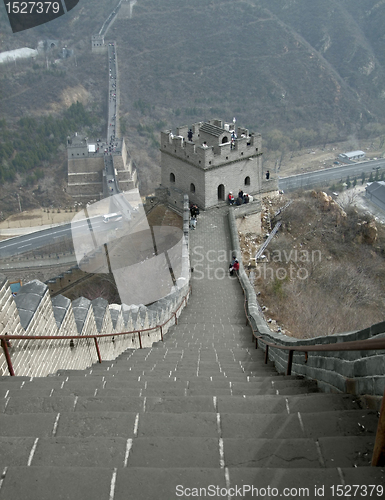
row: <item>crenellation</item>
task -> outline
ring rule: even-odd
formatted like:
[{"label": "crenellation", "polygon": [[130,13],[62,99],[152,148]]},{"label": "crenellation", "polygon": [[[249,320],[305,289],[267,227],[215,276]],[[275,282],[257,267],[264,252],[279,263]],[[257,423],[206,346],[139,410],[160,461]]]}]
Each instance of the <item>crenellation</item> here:
[{"label": "crenellation", "polygon": [[123,331],[124,326],[123,317],[121,309],[121,305],[113,304],[109,305],[109,309],[112,323],[114,331]]},{"label": "crenellation", "polygon": [[108,305],[108,301],[100,297],[93,300],[92,305],[96,325],[98,333],[104,332],[106,327],[106,322],[111,323],[111,317],[108,318],[107,310],[109,313]]}]

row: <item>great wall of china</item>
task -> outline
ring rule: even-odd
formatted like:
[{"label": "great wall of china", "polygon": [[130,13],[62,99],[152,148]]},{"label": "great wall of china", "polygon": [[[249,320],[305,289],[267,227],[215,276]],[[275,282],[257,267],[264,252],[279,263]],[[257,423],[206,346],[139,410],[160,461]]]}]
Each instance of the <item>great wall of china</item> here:
[{"label": "great wall of china", "polygon": [[[19,375],[42,376],[52,373],[61,368],[85,368],[97,360],[96,352],[91,345],[91,340],[81,340],[82,335],[93,336],[99,333],[114,334],[124,331],[137,331],[156,327],[174,315],[175,320],[181,311],[174,313],[187,295],[190,282],[190,267],[188,247],[188,199],[184,199],[184,227],[183,268],[184,286],[175,288],[169,296],[147,307],[140,305],[109,305],[100,298],[92,301],[82,298],[72,302],[59,294],[51,300],[47,285],[36,281],[29,283],[22,287],[17,297],[13,297],[7,280],[2,275],[0,298],[0,334],[8,336],[17,335],[54,335],[79,336],[79,341],[51,340],[30,342],[19,340],[1,341],[7,344],[15,371]],[[371,395],[376,400],[382,396],[385,384],[385,360],[381,352],[372,350],[334,354],[329,352],[320,353],[308,362],[306,354],[298,353],[294,355],[292,373],[318,380],[321,387],[326,391]],[[241,265],[240,280],[247,297],[247,311],[254,330],[267,339],[286,346],[294,345],[311,346],[317,343],[326,344],[341,341],[362,340],[372,338],[381,339],[385,338],[385,322],[360,331],[308,340],[298,340],[271,332],[258,307],[255,294]],[[88,144],[71,144],[68,149],[70,161],[73,155],[88,157],[77,161],[92,165],[91,172],[85,171],[86,182],[101,184],[108,181],[105,173],[103,179],[89,180],[94,164],[98,163],[97,171],[106,172],[106,161],[122,162],[122,168],[117,168],[118,176],[114,182],[135,182],[136,178],[131,162],[126,163],[127,153],[123,140],[119,147],[109,155],[89,150]],[[138,333],[120,339],[108,337],[100,342],[102,359],[112,359],[125,349],[150,345],[159,339],[159,328],[143,336],[139,344]],[[111,51],[112,45],[105,45],[104,36],[118,15],[131,16],[135,1],[121,0],[103,25],[99,33],[92,38],[92,51]],[[269,355],[280,372],[284,372],[288,356],[288,352],[270,350]],[[229,226],[233,249],[240,255],[239,242],[236,228],[234,211],[229,211]],[[118,116],[118,88],[116,67],[116,100],[110,98],[109,115]],[[3,375],[8,375],[7,359],[2,351],[0,358],[0,368]],[[130,179],[119,178],[122,172],[128,172]],[[108,130],[107,145],[111,135],[118,136],[117,129],[115,134]],[[97,193],[84,193],[86,198]]]}]

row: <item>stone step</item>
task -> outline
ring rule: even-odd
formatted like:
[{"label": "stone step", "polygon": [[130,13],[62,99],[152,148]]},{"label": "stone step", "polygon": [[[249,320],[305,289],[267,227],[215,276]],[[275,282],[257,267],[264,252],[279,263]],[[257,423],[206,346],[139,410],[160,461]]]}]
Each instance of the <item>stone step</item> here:
[{"label": "stone step", "polygon": [[14,436],[17,437],[31,437],[38,438],[52,436],[54,430],[57,414],[53,412],[49,413],[34,413],[12,414],[0,414],[0,437],[7,437]]},{"label": "stone step", "polygon": [[217,467],[223,459],[227,467],[236,467],[242,463],[242,467],[254,467],[258,464],[262,467],[274,467],[297,468],[305,467],[316,468],[322,467],[322,460],[315,440],[303,438],[287,439],[227,438],[223,438],[224,458],[222,454],[222,445],[218,438],[156,437],[138,437],[133,441],[128,461],[129,467],[155,467],[166,468],[179,466],[184,467]]},{"label": "stone step", "polygon": [[126,452],[129,442],[126,438],[116,437],[82,437],[78,436],[76,437],[42,437],[38,440],[35,451],[31,460],[31,465],[40,467],[44,466],[65,467],[108,467],[112,469],[116,467],[124,467]]},{"label": "stone step", "polygon": [[28,381],[32,378],[28,376],[16,376],[18,377],[12,376],[1,376],[0,379],[0,387],[2,387],[2,384],[5,383],[8,385],[10,384],[14,384],[16,385],[20,384],[24,381]]},{"label": "stone step", "polygon": [[99,437],[118,437],[127,439],[134,437],[135,423],[137,417],[137,413],[129,412],[96,411],[90,412],[77,412],[75,407],[75,411],[68,413],[61,413],[57,422],[57,426],[55,430],[55,437],[94,437],[99,440]]},{"label": "stone step", "polygon": [[227,467],[246,467],[293,468],[297,469],[306,468],[317,468],[324,467],[316,440],[306,438],[272,439],[247,437],[247,438],[223,438],[224,457],[224,461]]},{"label": "stone step", "polygon": [[289,413],[320,413],[343,410],[354,410],[361,409],[361,406],[359,398],[345,394],[335,394],[313,393],[313,394],[294,396],[289,396],[284,398],[286,402]]},{"label": "stone step", "polygon": [[[336,497],[337,485],[343,486],[342,491],[347,491],[345,485],[357,484],[362,485],[373,484],[379,493],[372,498],[381,498],[381,488],[385,481],[385,475],[383,469],[370,467],[331,469],[304,468],[299,475],[293,473],[293,469],[279,468],[236,468],[226,469],[217,467],[213,468],[167,468],[167,475],[163,468],[137,467],[118,467],[116,471],[106,467],[89,468],[85,467],[20,467],[11,465],[6,472],[0,494],[1,500],[19,500],[26,497],[24,492],[28,491],[28,500],[62,500],[111,498],[111,489],[115,500],[127,500],[127,492],[130,492],[130,497],[140,500],[155,498],[159,500],[169,500],[173,498],[193,497],[220,499],[227,498],[227,488],[239,488],[229,493],[234,493],[233,498],[267,498],[268,486],[274,496],[280,496],[287,487],[292,493],[291,498],[315,498],[319,497],[330,498]],[[251,491],[252,487],[259,489]]]},{"label": "stone step", "polygon": [[17,500],[23,499],[34,500],[47,500],[106,499],[110,498],[111,483],[114,472],[109,466],[93,467],[87,467],[65,466],[58,467],[46,466],[42,467],[26,466],[26,461],[25,466],[21,467],[10,466],[7,470],[0,492],[0,500]]},{"label": "stone step", "polygon": [[73,411],[76,403],[76,396],[72,395],[60,395],[48,397],[34,396],[34,395],[19,397],[19,395],[15,395],[10,397],[7,401],[2,413],[9,415],[28,413],[43,413],[47,414],[52,413],[68,412]]},{"label": "stone step", "polygon": [[[365,466],[365,467],[370,466],[374,447],[375,436],[336,436],[332,437],[320,437],[318,441],[325,468],[326,467],[351,467],[353,468]],[[357,484],[355,481],[349,484]]]},{"label": "stone step", "polygon": [[304,428],[306,437],[315,437],[330,436],[343,437],[341,436],[375,435],[377,430],[378,420],[377,412],[369,410],[346,410],[340,411],[335,410],[321,413],[302,413],[298,412]]},{"label": "stone step", "polygon": [[138,437],[133,441],[128,460],[128,467],[151,467],[168,469],[176,467],[215,468],[220,466],[220,450],[218,437],[172,437]]},{"label": "stone step", "polygon": [[[351,412],[351,417],[358,420],[354,425],[357,429],[375,431],[377,413],[360,409],[359,400],[346,396],[316,394],[312,395],[283,397],[283,396],[265,395],[263,390],[259,395],[254,388],[251,394],[237,394],[243,392],[248,393],[247,389],[238,389],[221,384],[217,386],[213,381],[202,385],[195,383],[180,387],[146,389],[144,383],[142,387],[132,388],[108,388],[97,390],[84,388],[82,395],[77,395],[65,389],[54,390],[51,396],[33,393],[29,394],[20,391],[13,393],[7,398],[1,401],[0,412],[8,415],[28,413],[54,413],[75,411],[130,411],[134,412],[153,411],[159,411],[164,403],[167,412],[172,411],[172,407],[176,408],[175,412],[180,413],[185,405],[203,404],[204,400],[210,406],[210,412],[216,396],[216,405],[219,401],[218,410],[223,413],[259,414],[266,404],[266,408],[275,408],[275,412],[280,412],[294,414],[300,413],[305,426],[310,426],[313,422],[319,422],[314,427],[315,435],[322,435],[322,427],[328,432],[332,425],[327,413],[345,410]],[[341,430],[337,426],[333,432],[337,435]],[[343,428],[345,424],[343,418],[338,424]],[[153,405],[156,400],[160,405]],[[182,400],[180,405],[177,400]],[[196,411],[208,411],[204,409]]]},{"label": "stone step", "polygon": [[278,413],[284,412],[291,413],[311,413],[353,409],[359,408],[359,403],[356,399],[349,396],[343,396],[332,394],[315,393],[311,394],[292,396],[273,395],[251,396],[246,397],[234,395],[230,397],[222,396],[217,397],[217,405],[219,413]]},{"label": "stone step", "polygon": [[[299,474],[293,474],[293,470],[289,468],[231,468],[229,472],[230,486],[239,486],[238,498],[273,498],[273,496],[282,497],[285,488],[293,493],[288,498],[303,498],[316,499],[320,497],[330,499],[338,497],[336,486],[339,485],[343,494],[338,496],[344,497],[344,492],[350,491],[344,487],[352,484],[364,485],[373,484],[377,486],[379,495],[373,494],[373,498],[381,498],[381,487],[385,482],[385,472],[379,468],[368,467],[354,468],[339,468],[335,467],[328,469],[303,468]],[[270,496],[267,496],[267,487],[270,487]],[[254,493],[250,488],[255,487]],[[355,498],[361,498],[358,494]],[[353,490],[351,493],[353,498]]]}]

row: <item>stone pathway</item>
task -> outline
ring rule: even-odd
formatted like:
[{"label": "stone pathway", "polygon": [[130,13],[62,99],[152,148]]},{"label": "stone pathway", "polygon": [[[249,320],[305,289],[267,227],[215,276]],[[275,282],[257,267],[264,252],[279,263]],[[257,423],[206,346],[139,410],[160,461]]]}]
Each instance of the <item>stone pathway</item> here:
[{"label": "stone pathway", "polygon": [[249,327],[245,326],[242,294],[238,281],[227,276],[231,250],[225,209],[201,213],[196,230],[191,232],[190,247],[193,268],[192,295],[176,326],[170,329],[164,341],[154,344],[152,348],[125,352],[116,361],[103,363],[84,371],[60,372],[54,377],[35,379],[3,377],[0,382],[0,396],[3,402],[0,415],[0,500],[128,500],[176,500],[180,498],[269,498],[276,496],[291,498],[334,498],[337,486],[376,484],[375,498],[383,498],[384,470],[368,467],[377,421],[376,413],[360,408],[358,402],[350,396],[318,394],[316,384],[293,377],[281,377],[271,365],[264,365],[262,351],[254,348]]}]

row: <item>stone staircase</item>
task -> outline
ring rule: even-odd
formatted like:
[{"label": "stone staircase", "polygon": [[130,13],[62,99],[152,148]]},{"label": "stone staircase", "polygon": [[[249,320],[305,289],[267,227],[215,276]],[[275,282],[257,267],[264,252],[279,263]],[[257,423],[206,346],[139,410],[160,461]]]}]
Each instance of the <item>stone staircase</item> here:
[{"label": "stone staircase", "polygon": [[[362,407],[359,399],[346,395],[317,393],[317,384],[297,378],[278,375],[273,366],[265,365],[262,351],[254,348],[249,327],[245,326],[241,288],[237,280],[227,277],[227,262],[213,262],[211,253],[204,268],[195,262],[192,296],[177,325],[170,329],[165,340],[148,349],[124,352],[117,360],[96,365],[84,371],[62,371],[48,378],[3,377],[0,382],[1,413],[0,418],[0,500],[102,500],[152,499],[169,500],[194,496],[200,498],[268,498],[281,495],[287,498],[332,498],[337,496],[337,487],[346,488],[350,485],[376,485],[372,498],[385,498],[380,489],[385,482],[384,469],[369,467],[378,418],[377,413]],[[201,216],[194,237],[192,252],[206,240],[214,250],[227,246],[222,214],[218,211],[214,217]]]}]

